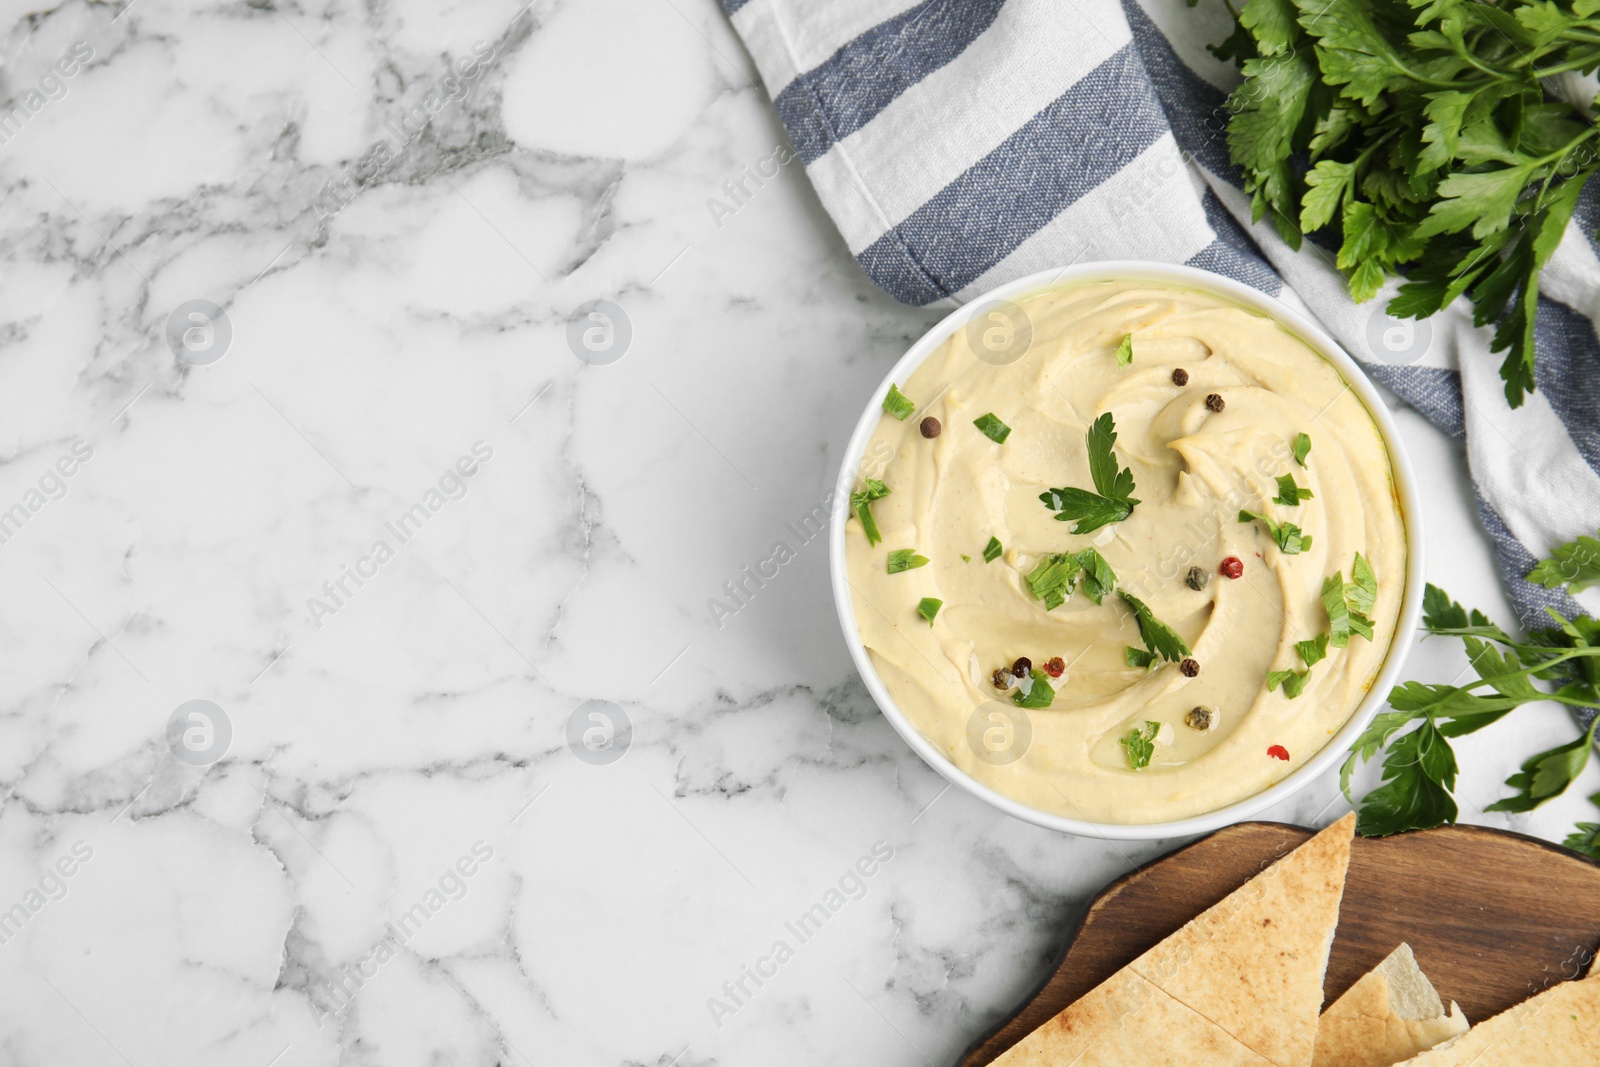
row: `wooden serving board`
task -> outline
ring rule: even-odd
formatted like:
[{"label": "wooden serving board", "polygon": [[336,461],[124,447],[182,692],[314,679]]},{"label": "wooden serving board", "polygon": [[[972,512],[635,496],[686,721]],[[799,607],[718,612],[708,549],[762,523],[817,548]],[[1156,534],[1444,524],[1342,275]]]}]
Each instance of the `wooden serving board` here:
[{"label": "wooden serving board", "polygon": [[[1523,835],[1480,827],[1456,826],[1380,839],[1356,838],[1325,984],[1325,1004],[1334,1000],[1404,940],[1447,1004],[1454,999],[1473,1023],[1504,1011],[1551,983],[1582,974],[1600,942],[1600,865],[1546,842]],[[1313,834],[1312,830],[1276,823],[1240,823],[1186,846],[1111,884],[1095,899],[1045,985],[1010,1018],[967,1050],[957,1067],[986,1065],[1023,1037]]]}]

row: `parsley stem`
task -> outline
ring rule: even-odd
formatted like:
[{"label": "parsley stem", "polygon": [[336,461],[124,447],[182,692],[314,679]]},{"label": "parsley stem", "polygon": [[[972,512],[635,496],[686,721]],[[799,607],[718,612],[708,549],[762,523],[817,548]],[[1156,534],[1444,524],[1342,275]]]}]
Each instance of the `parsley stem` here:
[{"label": "parsley stem", "polygon": [[[1480,686],[1530,676],[1572,659],[1600,656],[1600,647],[1573,649],[1540,661],[1534,665],[1518,671],[1479,678],[1465,686],[1457,687],[1460,691],[1470,691]],[[1594,708],[1595,704],[1562,697],[1558,694],[1545,694],[1538,699],[1550,699],[1565,703]],[[1537,648],[1542,652],[1549,650],[1542,646],[1524,646],[1510,645],[1512,649]]]},{"label": "parsley stem", "polygon": [[1593,55],[1588,55],[1584,57],[1546,68],[1531,68],[1529,72],[1533,76],[1541,78],[1568,71],[1590,69],[1600,64],[1600,58]]},{"label": "parsley stem", "polygon": [[1591,127],[1583,133],[1574,138],[1563,147],[1547,155],[1532,161],[1530,165],[1530,170],[1565,157],[1576,147],[1596,135],[1600,130]]}]

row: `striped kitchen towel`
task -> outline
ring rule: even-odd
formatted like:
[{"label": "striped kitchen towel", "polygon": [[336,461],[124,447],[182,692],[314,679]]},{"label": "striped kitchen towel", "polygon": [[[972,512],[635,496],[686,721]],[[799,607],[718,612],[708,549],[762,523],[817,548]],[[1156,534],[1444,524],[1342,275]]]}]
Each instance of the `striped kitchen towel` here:
[{"label": "striped kitchen towel", "polygon": [[1253,226],[1238,169],[1228,161],[1225,98],[1240,76],[1204,49],[1232,31],[1232,17],[1218,0],[1057,0],[722,0],[754,59],[800,160],[867,276],[899,300],[914,305],[954,304],[1022,275],[1079,261],[1136,258],[1187,263],[1248,283],[1315,317],[1378,380],[1447,432],[1465,439],[1481,519],[1496,548],[1508,592],[1525,624],[1549,625],[1542,607],[1600,615],[1600,588],[1572,597],[1525,582],[1527,572],[1556,545],[1600,527],[1600,348],[1591,316],[1600,312],[1600,182],[1589,182],[1568,236],[1545,271],[1537,322],[1537,391],[1515,412],[1506,405],[1487,329],[1474,329],[1464,300],[1424,322],[1389,319],[1383,311],[1395,283],[1367,304],[1354,304],[1328,253],[1310,243],[1292,252],[1266,222]]}]

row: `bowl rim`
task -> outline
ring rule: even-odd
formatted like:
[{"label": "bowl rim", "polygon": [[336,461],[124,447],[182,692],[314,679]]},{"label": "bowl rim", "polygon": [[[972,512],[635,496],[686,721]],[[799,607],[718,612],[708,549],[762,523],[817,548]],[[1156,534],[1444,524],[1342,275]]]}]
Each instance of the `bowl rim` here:
[{"label": "bowl rim", "polygon": [[[914,752],[951,783],[1013,817],[1041,827],[1076,836],[1118,840],[1152,840],[1208,833],[1252,816],[1300,791],[1339,761],[1380,710],[1415,637],[1421,611],[1424,577],[1422,523],[1414,472],[1390,410],[1363,369],[1321,326],[1275,297],[1232,279],[1191,266],[1136,260],[1111,260],[1080,263],[1039,271],[991,289],[961,304],[927,331],[892,366],[873,392],[845,448],[837,478],[829,534],[830,575],[836,610],[852,660],[879,709]],[[1269,316],[1330,362],[1368,409],[1388,449],[1392,476],[1404,524],[1407,555],[1406,579],[1393,639],[1376,677],[1352,715],[1311,759],[1262,791],[1217,809],[1182,819],[1148,823],[1112,823],[1070,818],[1026,805],[974,779],[957,766],[916,728],[890,695],[871,662],[855,622],[851,590],[845,563],[845,526],[850,513],[847,504],[867,444],[882,414],[881,405],[891,383],[904,380],[980,308],[991,301],[1023,297],[1045,290],[1105,282],[1150,282],[1159,286],[1203,291]]]}]

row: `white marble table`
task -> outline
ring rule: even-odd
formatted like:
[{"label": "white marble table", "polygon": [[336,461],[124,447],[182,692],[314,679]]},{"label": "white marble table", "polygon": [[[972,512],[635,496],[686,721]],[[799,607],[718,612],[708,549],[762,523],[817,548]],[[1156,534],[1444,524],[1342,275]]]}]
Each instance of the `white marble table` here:
[{"label": "white marble table", "polygon": [[[1169,845],[1120,846],[1033,830],[947,788],[897,739],[865,695],[837,633],[822,545],[789,532],[823,495],[868,389],[937,314],[894,305],[858,273],[796,166],[729,194],[785,141],[741,49],[710,0],[356,5],[67,4],[5,15],[4,89],[23,110],[0,129],[4,258],[0,271],[0,510],[24,505],[0,544],[0,907],[13,917],[0,952],[0,1063],[24,1065],[945,1064],[1031,987],[1094,890]],[[1429,575],[1469,602],[1505,614],[1456,443],[1401,412],[1427,503]],[[1485,735],[1463,744],[1464,815],[1474,822],[1518,757],[1571,732],[1556,708],[1521,713],[1510,745]],[[632,341],[610,366],[576,359],[566,337],[569,313],[596,298],[624,309]],[[570,716],[591,698],[625,708],[632,744],[618,762],[581,761],[568,744]],[[738,613],[714,626],[706,603],[785,540],[795,556]],[[177,358],[165,335],[171,314],[193,300],[221,306],[231,335],[190,333]],[[1547,836],[1563,835],[1600,779],[1592,767],[1579,792],[1511,825]],[[195,699],[220,707],[228,732],[168,745],[168,720]],[[1343,808],[1328,780],[1270,817],[1325,821]],[[1412,655],[1414,677],[1453,678],[1461,656],[1438,641]],[[788,925],[843,886],[841,907],[802,940]]]}]

